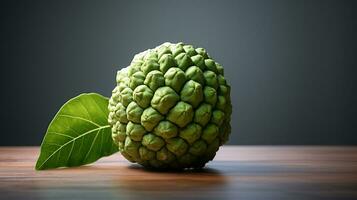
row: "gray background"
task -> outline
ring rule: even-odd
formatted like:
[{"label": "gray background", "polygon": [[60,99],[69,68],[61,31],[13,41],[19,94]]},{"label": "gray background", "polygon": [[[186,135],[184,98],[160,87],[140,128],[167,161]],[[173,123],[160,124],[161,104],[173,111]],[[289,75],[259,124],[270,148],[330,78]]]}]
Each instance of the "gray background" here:
[{"label": "gray background", "polygon": [[1,132],[0,145],[39,145],[50,121],[62,104],[72,97],[84,92],[97,92],[109,97],[115,84],[115,74],[117,70],[128,65],[134,54],[167,41],[176,42],[181,41],[206,48],[211,55],[225,67],[225,74],[232,87],[232,96],[234,108],[232,120],[233,128],[229,144],[357,144],[356,109],[357,23],[356,1],[144,1],[0,1],[1,15]]}]

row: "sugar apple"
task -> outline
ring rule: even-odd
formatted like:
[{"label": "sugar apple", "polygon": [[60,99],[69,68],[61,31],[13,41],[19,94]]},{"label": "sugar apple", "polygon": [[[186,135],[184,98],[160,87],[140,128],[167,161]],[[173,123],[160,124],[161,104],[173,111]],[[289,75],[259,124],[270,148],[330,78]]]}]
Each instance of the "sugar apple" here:
[{"label": "sugar apple", "polygon": [[147,50],[136,55],[129,66],[118,71],[116,78],[117,85],[113,91],[109,103],[109,114],[108,121],[111,126],[113,140],[118,146],[120,152],[126,159],[134,163],[139,163],[145,167],[157,169],[171,169],[202,168],[209,161],[213,159],[220,146],[227,141],[231,130],[230,122],[232,109],[230,95],[230,87],[224,77],[223,67],[212,59],[204,48],[198,48],[182,43],[165,43],[155,48]]}]

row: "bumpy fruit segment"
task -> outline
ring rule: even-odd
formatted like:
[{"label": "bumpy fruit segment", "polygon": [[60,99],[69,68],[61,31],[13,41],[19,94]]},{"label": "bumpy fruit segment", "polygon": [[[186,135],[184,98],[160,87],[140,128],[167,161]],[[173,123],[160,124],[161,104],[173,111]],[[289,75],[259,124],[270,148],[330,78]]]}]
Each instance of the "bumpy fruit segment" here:
[{"label": "bumpy fruit segment", "polygon": [[204,48],[195,48],[191,45],[180,43],[175,44],[165,43],[155,48],[147,50],[134,56],[130,66],[118,71],[116,78],[117,85],[113,91],[109,103],[109,122],[112,128],[112,137],[122,155],[130,161],[148,167],[162,169],[202,168],[208,161],[213,159],[220,146],[226,142],[231,131],[230,120],[232,110],[230,94],[230,87],[224,77],[223,67],[212,59]]}]

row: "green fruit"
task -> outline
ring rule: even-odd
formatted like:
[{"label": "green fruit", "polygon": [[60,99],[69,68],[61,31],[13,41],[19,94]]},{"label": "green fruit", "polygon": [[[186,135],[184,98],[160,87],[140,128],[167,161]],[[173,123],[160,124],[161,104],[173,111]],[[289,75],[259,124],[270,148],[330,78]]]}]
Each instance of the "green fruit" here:
[{"label": "green fruit", "polygon": [[112,130],[112,137],[122,155],[130,161],[150,168],[161,169],[201,168],[209,161],[213,159],[220,146],[227,141],[231,130],[230,123],[232,108],[230,96],[230,87],[224,77],[223,67],[212,59],[203,48],[195,48],[191,45],[165,43],[155,48],[147,50],[136,55],[129,66],[118,71],[116,79],[117,84],[109,101],[109,120]]}]

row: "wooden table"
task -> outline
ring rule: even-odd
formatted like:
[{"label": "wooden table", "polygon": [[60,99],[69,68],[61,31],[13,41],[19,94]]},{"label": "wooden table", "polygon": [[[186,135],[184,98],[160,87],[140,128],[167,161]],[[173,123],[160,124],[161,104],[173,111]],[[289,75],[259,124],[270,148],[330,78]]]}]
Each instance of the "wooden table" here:
[{"label": "wooden table", "polygon": [[220,149],[214,161],[210,162],[204,170],[198,172],[190,171],[178,173],[163,173],[146,171],[140,166],[131,164],[125,160],[118,154],[102,159],[94,164],[76,168],[39,171],[34,171],[34,165],[39,152],[39,147],[0,147],[0,199],[141,199],[213,199],[217,200],[226,199],[268,199],[357,199],[357,147],[298,147],[284,146],[280,147],[266,146],[225,146]]}]

